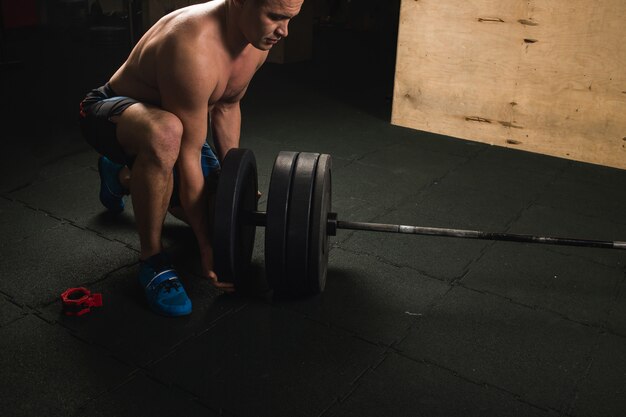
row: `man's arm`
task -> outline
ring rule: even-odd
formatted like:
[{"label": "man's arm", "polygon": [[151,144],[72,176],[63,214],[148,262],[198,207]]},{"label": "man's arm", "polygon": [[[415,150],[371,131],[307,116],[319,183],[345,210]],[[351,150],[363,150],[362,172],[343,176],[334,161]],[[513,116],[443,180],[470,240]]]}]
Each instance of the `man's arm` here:
[{"label": "man's arm", "polygon": [[210,224],[207,192],[200,162],[201,150],[207,136],[207,111],[208,101],[216,86],[216,76],[206,67],[207,55],[181,43],[165,45],[157,71],[162,108],[174,114],[182,121],[183,131],[179,155],[176,165],[179,173],[181,206],[199,244],[202,272],[204,276],[210,278],[216,286],[228,291],[233,289],[232,284],[218,282],[213,270],[213,252],[210,240]]},{"label": "man's arm", "polygon": [[[211,111],[211,129],[214,143],[220,162],[225,156],[230,149],[239,147],[241,126],[241,119],[240,100],[244,97],[249,85],[249,81],[248,84],[237,96],[226,102],[218,102]],[[268,51],[254,51],[258,55],[258,59],[254,72],[258,71],[265,61],[268,55]]]},{"label": "man's arm", "polygon": [[211,126],[212,134],[219,160],[222,161],[225,156],[230,149],[239,147],[241,126],[241,118],[240,103],[237,99],[236,101],[224,103],[217,103],[213,108],[211,112]]}]

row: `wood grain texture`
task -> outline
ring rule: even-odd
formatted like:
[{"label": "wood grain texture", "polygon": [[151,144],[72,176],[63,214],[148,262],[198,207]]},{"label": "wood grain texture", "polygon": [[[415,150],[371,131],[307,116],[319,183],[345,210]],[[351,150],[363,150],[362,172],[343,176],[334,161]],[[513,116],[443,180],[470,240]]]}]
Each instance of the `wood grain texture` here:
[{"label": "wood grain texture", "polygon": [[626,23],[626,1],[608,0],[592,4],[586,0],[523,1],[513,0],[473,0],[462,2],[446,0],[402,0],[392,118],[394,124],[470,140],[619,168],[626,169]]}]

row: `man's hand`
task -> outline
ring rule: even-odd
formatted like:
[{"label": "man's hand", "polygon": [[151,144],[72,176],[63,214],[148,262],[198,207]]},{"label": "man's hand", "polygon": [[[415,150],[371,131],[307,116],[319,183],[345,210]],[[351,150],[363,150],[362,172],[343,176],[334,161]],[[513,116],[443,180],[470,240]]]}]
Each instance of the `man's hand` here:
[{"label": "man's hand", "polygon": [[221,282],[219,281],[217,276],[214,271],[209,271],[207,278],[209,279],[214,287],[228,293],[232,293],[235,292],[234,284],[233,283]]},{"label": "man's hand", "polygon": [[201,264],[203,276],[207,278],[211,283],[214,287],[228,293],[232,293],[236,291],[233,283],[224,282],[220,282],[216,274],[213,270],[213,252],[212,247],[208,247],[201,251]]}]

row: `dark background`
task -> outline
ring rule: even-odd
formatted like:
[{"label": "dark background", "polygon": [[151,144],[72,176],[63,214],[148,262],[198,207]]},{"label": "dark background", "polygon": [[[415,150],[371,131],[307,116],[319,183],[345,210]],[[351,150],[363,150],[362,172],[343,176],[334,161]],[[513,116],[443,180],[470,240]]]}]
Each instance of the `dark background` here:
[{"label": "dark background", "polygon": [[[145,30],[140,1],[133,2],[131,15],[128,9],[103,13],[101,8],[79,0],[2,0],[1,56],[1,109],[4,138],[23,138],[48,143],[59,129],[70,135],[75,132],[78,103],[89,89],[102,85],[125,59],[133,44]],[[310,61],[282,64],[288,68],[283,75],[297,77],[349,99],[358,100],[359,96],[366,95],[382,99],[386,104],[379,107],[381,117],[390,118],[399,7],[400,0],[364,0],[360,1],[320,0],[325,5],[315,8],[325,13],[314,18],[312,55]]]}]

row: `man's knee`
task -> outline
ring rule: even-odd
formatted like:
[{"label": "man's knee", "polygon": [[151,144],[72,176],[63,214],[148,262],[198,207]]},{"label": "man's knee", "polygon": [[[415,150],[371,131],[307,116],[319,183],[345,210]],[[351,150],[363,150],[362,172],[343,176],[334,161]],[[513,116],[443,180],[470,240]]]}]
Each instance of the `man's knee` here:
[{"label": "man's knee", "polygon": [[155,159],[161,164],[169,169],[174,166],[179,154],[183,129],[182,123],[178,117],[170,113],[164,113],[151,127],[151,138],[149,142],[149,149]]}]

